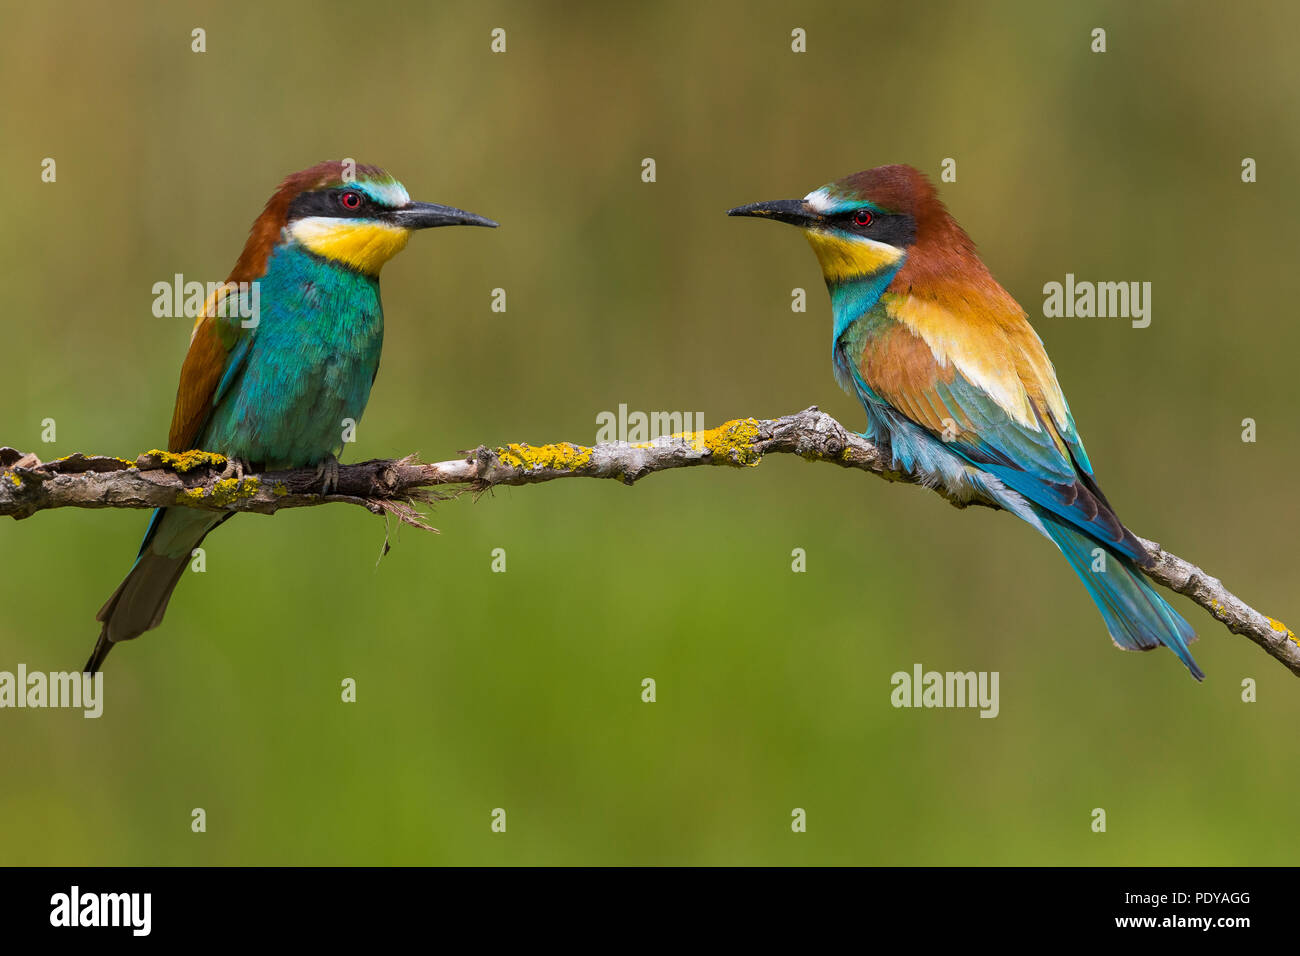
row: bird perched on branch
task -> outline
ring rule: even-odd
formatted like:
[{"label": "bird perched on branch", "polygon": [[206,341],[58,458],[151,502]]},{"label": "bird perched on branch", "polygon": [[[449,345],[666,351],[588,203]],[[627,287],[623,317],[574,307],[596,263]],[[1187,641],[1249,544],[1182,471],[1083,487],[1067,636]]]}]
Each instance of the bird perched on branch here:
[{"label": "bird perched on branch", "polygon": [[862,402],[867,416],[866,438],[890,448],[896,466],[918,471],[959,498],[993,502],[1023,519],[1056,544],[1088,590],[1117,646],[1131,651],[1167,646],[1199,681],[1205,677],[1187,648],[1196,635],[1139,571],[1153,560],[1144,545],[1122,524],[1099,487],[1053,367],[1023,309],[991,276],[966,233],[948,213],[928,179],[909,165],[891,165],[860,172],[809,193],[804,199],[760,202],[731,209],[728,215],[767,218],[801,228],[822,266],[833,307],[833,368],[839,384]]},{"label": "bird perched on branch", "polygon": [[[245,468],[284,469],[317,466],[324,494],[336,487],[345,423],[360,420],[378,369],[384,329],[378,277],[383,265],[404,248],[412,230],[451,225],[497,226],[492,220],[449,206],[412,201],[403,185],[381,169],[332,160],[288,176],[266,203],[227,282],[209,298],[195,326],[182,368],[168,446],[173,453],[196,449],[220,453],[229,459],[228,475],[241,479]],[[113,646],[158,626],[192,552],[212,529],[230,516],[178,506],[155,510],[133,568],[96,616],[103,628],[84,670],[95,673]]]}]

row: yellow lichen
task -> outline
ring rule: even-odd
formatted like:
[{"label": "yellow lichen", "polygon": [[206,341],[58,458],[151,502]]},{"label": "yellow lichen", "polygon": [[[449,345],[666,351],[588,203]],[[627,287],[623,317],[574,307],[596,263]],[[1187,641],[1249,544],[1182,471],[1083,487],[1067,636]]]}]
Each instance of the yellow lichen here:
[{"label": "yellow lichen", "polygon": [[679,436],[689,441],[697,448],[706,448],[717,458],[722,458],[736,466],[756,466],[763,457],[753,444],[759,433],[759,421],[753,417],[726,422],[715,428]]},{"label": "yellow lichen", "polygon": [[1273,630],[1284,633],[1286,638],[1299,645],[1300,643],[1293,631],[1280,621],[1268,617],[1267,619]]},{"label": "yellow lichen", "polygon": [[588,447],[565,442],[534,447],[524,443],[514,443],[496,449],[496,454],[502,463],[512,467],[528,469],[547,469],[569,471],[579,470],[591,461],[592,449]]},{"label": "yellow lichen", "polygon": [[177,493],[176,504],[196,503],[208,499],[213,505],[224,506],[241,499],[250,498],[256,495],[260,485],[259,479],[249,475],[243,479],[231,478],[216,482],[210,492],[201,487],[183,490]]},{"label": "yellow lichen", "polygon": [[253,476],[248,476],[243,479],[231,478],[216,482],[213,487],[211,498],[214,503],[221,505],[228,504],[234,501],[255,496],[260,486],[260,480]]},{"label": "yellow lichen", "polygon": [[192,450],[180,453],[173,453],[154,449],[146,452],[146,456],[158,458],[166,468],[177,473],[186,473],[204,465],[219,467],[224,467],[228,460],[225,455],[199,450]]},{"label": "yellow lichen", "polygon": [[676,442],[688,443],[696,450],[708,450],[715,456],[735,466],[753,466],[758,464],[763,456],[752,444],[758,435],[759,421],[753,418],[728,421],[712,429],[690,432],[676,433],[654,441],[629,443],[632,448],[656,448]]},{"label": "yellow lichen", "polygon": [[11,472],[6,472],[5,477],[17,488],[22,488],[23,482],[19,476]]},{"label": "yellow lichen", "polygon": [[288,489],[285,483],[281,481],[278,481],[273,484],[272,491],[273,494],[278,497],[284,496],[288,494]]}]

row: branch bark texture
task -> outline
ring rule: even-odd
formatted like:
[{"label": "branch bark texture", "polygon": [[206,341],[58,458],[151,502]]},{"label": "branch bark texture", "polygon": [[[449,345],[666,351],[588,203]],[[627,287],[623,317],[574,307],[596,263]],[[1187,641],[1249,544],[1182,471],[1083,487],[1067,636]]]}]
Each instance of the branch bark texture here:
[{"label": "branch bark texture", "polygon": [[[0,515],[23,519],[44,510],[63,507],[148,509],[178,505],[208,510],[270,514],[282,509],[343,501],[430,531],[418,507],[444,497],[439,486],[479,493],[497,486],[523,485],[574,477],[615,479],[629,485],[655,472],[705,465],[740,467],[755,466],[768,454],[792,454],[870,473],[891,481],[922,484],[921,476],[892,468],[887,450],[881,449],[814,407],[775,419],[738,418],[711,429],[643,443],[572,444],[482,446],[458,459],[422,464],[413,456],[340,465],[338,485],[330,494],[321,495],[315,468],[226,477],[224,457],[200,451],[173,454],[152,450],[132,460],[79,454],[48,462],[10,448],[0,448]],[[1243,602],[1203,569],[1143,538],[1156,560],[1146,574],[1154,581],[1188,597],[1234,633],[1245,636],[1300,677],[1300,641],[1289,628]],[[959,508],[969,505],[938,489],[931,489]]]}]

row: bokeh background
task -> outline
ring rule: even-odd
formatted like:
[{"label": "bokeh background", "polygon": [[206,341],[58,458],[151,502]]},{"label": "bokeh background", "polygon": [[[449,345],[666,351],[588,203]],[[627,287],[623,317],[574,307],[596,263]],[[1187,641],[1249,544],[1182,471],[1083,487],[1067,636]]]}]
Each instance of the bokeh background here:
[{"label": "bokeh background", "polygon": [[[10,8],[0,40],[0,285],[4,290],[0,441],[49,458],[78,451],[131,456],[164,443],[190,321],[152,317],[152,284],[175,274],[220,281],[280,177],[324,158],[351,157],[390,168],[415,195],[499,218],[502,229],[420,233],[383,274],[388,349],[350,460],[415,452],[433,461],[484,442],[593,440],[602,409],[702,411],[708,424],[820,406],[859,429],[864,417],[831,379],[829,306],[813,256],[793,230],[723,216],[739,202],[794,196],[868,165],[908,161],[936,177],[945,156],[958,164],[942,195],[1046,340],[1107,493],[1129,526],[1208,568],[1246,600],[1292,625],[1300,618],[1294,553],[1300,420],[1295,413],[1297,176],[1298,8],[1280,3],[679,3],[643,5],[395,2],[378,8],[312,3],[30,4]],[[186,574],[161,629],[112,655],[101,720],[66,711],[0,711],[0,864],[1294,864],[1298,836],[1275,812],[1300,794],[1300,685],[1281,666],[1178,595],[1170,598],[1203,635],[1194,651],[1210,678],[1198,687],[1170,654],[1115,651],[1081,585],[1043,539],[1002,513],[954,510],[927,492],[780,455],[749,471],[711,469],[656,475],[636,487],[570,480],[438,505],[439,537],[401,529],[382,562],[383,521],[341,505],[231,521],[209,539],[206,574]],[[76,670],[98,632],[92,616],[128,568],[148,516],[141,512],[60,510],[0,527],[0,669]],[[928,669],[1000,671],[1001,715],[892,709],[890,675],[920,662]],[[1151,281],[1154,322],[1042,318],[1042,286],[1070,272],[1082,279]],[[808,313],[791,313],[792,288],[808,289]],[[507,29],[507,53],[489,52],[492,28]],[[1241,183],[1242,158],[1258,160],[1258,183]],[[1093,27],[1107,29],[1107,53],[1089,52]],[[340,702],[342,678],[358,681],[358,703]],[[791,833],[792,808],[807,809],[808,833]],[[42,158],[57,159],[57,183],[40,182]],[[658,680],[657,703],[640,701],[642,678]],[[494,287],[507,289],[508,312],[489,311]],[[207,810],[207,833],[190,832],[192,808]],[[807,30],[808,53],[790,52],[794,27]],[[495,807],[507,809],[507,834],[489,831]],[[43,418],[57,420],[57,443],[40,443]],[[791,573],[791,549],[806,549],[807,573]],[[658,182],[641,182],[642,158],[656,159]],[[207,53],[190,52],[193,28],[206,29]],[[1095,807],[1109,814],[1106,834],[1089,829]],[[1258,702],[1242,703],[1242,679],[1258,682]],[[507,573],[490,572],[494,548],[506,549]]]}]

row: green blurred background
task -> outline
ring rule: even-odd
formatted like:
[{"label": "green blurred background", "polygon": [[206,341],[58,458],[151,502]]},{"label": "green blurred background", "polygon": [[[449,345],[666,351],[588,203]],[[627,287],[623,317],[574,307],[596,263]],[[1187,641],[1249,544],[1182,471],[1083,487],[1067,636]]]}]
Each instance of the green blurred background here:
[{"label": "green blurred background", "polygon": [[[942,195],[1045,339],[1106,490],[1128,525],[1209,569],[1248,602],[1294,625],[1299,618],[1294,555],[1300,422],[1295,413],[1297,154],[1297,9],[1280,3],[918,4],[334,4],[330,3],[13,6],[0,37],[4,385],[0,441],[50,458],[76,451],[131,455],[164,443],[190,322],[151,316],[154,281],[225,278],[256,213],[283,175],[325,158],[351,157],[391,169],[414,195],[499,218],[502,229],[420,233],[383,274],[388,349],[350,460],[415,452],[434,461],[483,442],[593,440],[602,409],[703,411],[707,424],[819,406],[859,429],[864,415],[831,379],[829,306],[814,258],[795,232],[723,216],[742,201],[793,197],[862,167],[908,161],[937,178],[944,156],[958,164]],[[782,455],[748,471],[709,469],[655,476],[636,487],[570,480],[438,505],[439,537],[402,529],[382,562],[383,522],[342,505],[231,521],[208,541],[207,573],[185,575],[162,628],[111,657],[101,720],[66,711],[0,711],[0,864],[802,864],[1290,864],[1298,837],[1266,809],[1295,803],[1300,685],[1277,663],[1176,594],[1170,598],[1203,635],[1194,651],[1210,678],[1199,687],[1170,654],[1115,651],[1083,588],[1045,541],[1003,513],[954,510],[926,492]],[[143,512],[58,510],[0,528],[0,669],[76,670],[98,632],[92,616],[128,568],[147,518]],[[1000,671],[1001,715],[892,709],[889,676],[918,662],[930,669]],[[1044,282],[1079,279],[1152,281],[1153,322],[1041,318]],[[808,289],[808,313],[791,313],[791,288]],[[489,52],[491,28],[507,29],[507,53]],[[357,679],[358,703],[340,703],[342,678]],[[808,833],[790,832],[793,807],[808,810]],[[1245,156],[1258,160],[1259,183],[1240,182]],[[1090,832],[1092,808],[1108,811],[1108,833]],[[207,833],[190,832],[191,808],[206,808]],[[808,53],[790,52],[792,28],[807,30]],[[45,156],[57,159],[57,184],[39,181]],[[507,313],[489,311],[494,287],[508,290]],[[1107,29],[1108,53],[1089,52],[1096,26]],[[40,443],[43,418],[57,419],[57,443]],[[207,53],[190,52],[192,28],[207,30]],[[641,182],[642,158],[657,159],[658,182]],[[495,807],[507,809],[507,834],[489,831]],[[490,573],[492,549],[506,549],[507,573]],[[806,549],[807,573],[791,573],[791,549]],[[1258,703],[1241,702],[1242,679],[1258,681]],[[657,703],[640,701],[645,676],[658,680]],[[1258,443],[1241,442],[1244,417],[1258,422]]]}]

